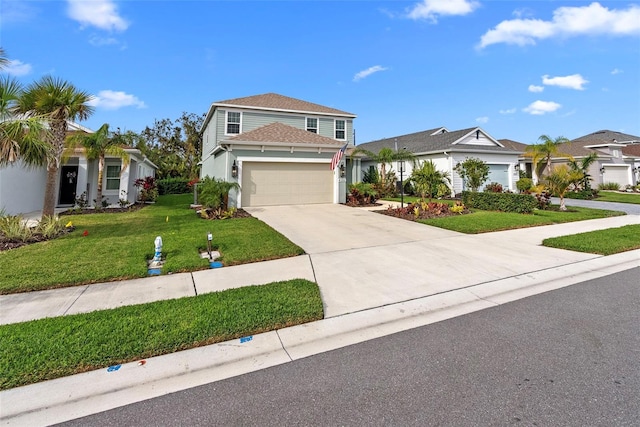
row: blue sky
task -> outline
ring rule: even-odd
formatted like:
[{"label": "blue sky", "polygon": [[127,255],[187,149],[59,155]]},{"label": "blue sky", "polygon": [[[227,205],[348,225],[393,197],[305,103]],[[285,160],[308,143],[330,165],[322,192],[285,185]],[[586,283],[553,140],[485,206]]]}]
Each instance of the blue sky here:
[{"label": "blue sky", "polygon": [[129,1],[95,0],[44,1],[1,0],[0,44],[12,61],[8,71],[26,85],[48,74],[62,78],[95,96],[96,113],[82,124],[96,130],[102,123],[138,132],[160,118],[177,119],[183,111],[204,114],[213,101],[273,92],[345,110],[358,115],[355,124],[357,143],[444,126],[451,130],[480,126],[493,136],[533,144],[541,134],[574,138],[605,128],[640,136],[640,3],[621,1],[508,1],[442,0],[404,1]]}]

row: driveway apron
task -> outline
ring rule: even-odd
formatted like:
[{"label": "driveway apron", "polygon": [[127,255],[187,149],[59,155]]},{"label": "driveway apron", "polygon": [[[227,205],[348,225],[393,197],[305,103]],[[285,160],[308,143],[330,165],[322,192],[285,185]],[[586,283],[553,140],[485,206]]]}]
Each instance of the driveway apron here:
[{"label": "driveway apron", "polygon": [[487,238],[487,235],[467,235],[342,205],[297,205],[251,208],[246,210],[278,231],[300,246],[309,254],[325,306],[325,318],[409,300],[534,271],[594,258],[596,255],[558,250],[516,240]]}]

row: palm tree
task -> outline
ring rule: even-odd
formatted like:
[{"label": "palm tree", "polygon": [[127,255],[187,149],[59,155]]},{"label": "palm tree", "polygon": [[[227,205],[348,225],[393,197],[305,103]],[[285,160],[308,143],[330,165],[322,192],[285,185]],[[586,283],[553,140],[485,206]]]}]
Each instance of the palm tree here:
[{"label": "palm tree", "polygon": [[577,183],[581,190],[590,190],[591,188],[590,182],[591,178],[590,174],[588,172],[589,167],[596,161],[598,157],[597,153],[590,153],[588,156],[584,157],[579,161],[573,159],[569,161],[569,165],[572,170],[580,172],[584,175],[581,180],[577,182]]},{"label": "palm tree", "polygon": [[427,194],[430,202],[434,194],[437,193],[439,185],[444,184],[450,187],[450,177],[449,172],[438,170],[431,159],[423,162],[419,168],[413,170],[410,179],[414,182],[417,191],[421,194],[421,198],[424,200]]},{"label": "palm tree", "polygon": [[51,154],[50,146],[44,139],[47,132],[40,117],[25,117],[15,113],[16,105],[23,91],[22,87],[17,80],[7,77],[0,77],[0,166],[14,163],[18,160],[22,160],[27,166],[45,166]]},{"label": "palm tree", "polygon": [[121,171],[125,169],[129,164],[130,160],[129,154],[124,150],[124,144],[118,134],[109,133],[109,125],[105,123],[95,133],[77,133],[67,138],[66,144],[65,157],[71,153],[75,148],[80,147],[84,150],[87,160],[98,160],[98,176],[96,200],[96,209],[100,209],[102,205],[102,199],[103,179],[106,156],[118,157],[122,163]]},{"label": "palm tree", "polygon": [[415,164],[416,157],[412,153],[405,150],[395,151],[388,147],[382,148],[377,154],[361,148],[357,148],[352,152],[352,156],[356,154],[361,153],[365,155],[378,164],[380,164],[380,173],[381,183],[383,187],[385,186],[387,177],[387,165],[391,165],[395,161],[410,161]]},{"label": "palm tree", "polygon": [[78,90],[74,85],[61,79],[56,79],[50,76],[45,76],[39,81],[29,85],[18,100],[15,111],[28,117],[43,117],[49,127],[49,131],[46,135],[46,141],[52,146],[52,154],[47,163],[47,176],[45,188],[43,211],[43,216],[53,216],[56,200],[56,181],[65,145],[65,140],[68,127],[67,121],[85,120],[93,113],[94,108],[88,104],[94,98],[86,92]]},{"label": "palm tree", "polygon": [[551,173],[551,161],[553,157],[565,157],[572,159],[572,155],[561,152],[561,145],[570,142],[567,138],[560,136],[554,139],[551,138],[547,135],[541,135],[538,139],[541,143],[528,146],[524,152],[524,156],[532,158],[532,160],[538,179],[541,179],[545,173]]},{"label": "palm tree", "polygon": [[565,207],[564,197],[571,184],[582,179],[583,175],[580,171],[571,170],[567,165],[563,164],[554,168],[552,172],[545,177],[544,183],[550,192],[560,198],[560,211],[566,211],[566,205]]},{"label": "palm tree", "polygon": [[6,55],[6,54],[5,50],[1,47],[0,48],[0,70],[4,69],[9,63],[9,61]]}]

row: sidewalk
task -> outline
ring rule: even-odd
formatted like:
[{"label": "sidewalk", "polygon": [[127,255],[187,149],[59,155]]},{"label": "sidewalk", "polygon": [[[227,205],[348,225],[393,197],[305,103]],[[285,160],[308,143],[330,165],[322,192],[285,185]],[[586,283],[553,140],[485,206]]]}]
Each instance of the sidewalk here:
[{"label": "sidewalk", "polygon": [[[443,262],[423,263],[421,275],[416,272],[400,277],[393,270],[390,277],[357,277],[358,282],[371,281],[373,288],[350,295],[348,283],[349,275],[337,282],[331,272],[343,270],[338,259],[345,259],[346,250],[334,254],[322,253],[225,268],[21,294],[0,296],[0,323],[10,323],[49,316],[59,316],[158,300],[183,297],[253,284],[261,284],[300,277],[317,282],[326,304],[334,304],[331,294],[348,302],[348,311],[325,308],[325,320],[257,335],[250,339],[233,341],[148,359],[144,365],[129,362],[113,373],[103,369],[0,392],[0,420],[3,425],[48,425],[283,363],[378,337],[421,326],[620,271],[640,266],[640,250],[605,257],[541,247],[544,238],[640,223],[640,215],[618,217],[476,235],[457,234],[438,240],[438,244],[418,242],[404,243],[400,248],[389,245],[386,250],[431,250],[430,259],[445,252],[477,255],[464,257],[455,268]],[[368,256],[371,262],[379,248],[363,248],[351,252],[359,257]],[[385,294],[375,287],[376,283],[385,283],[395,277],[393,292]]]}]

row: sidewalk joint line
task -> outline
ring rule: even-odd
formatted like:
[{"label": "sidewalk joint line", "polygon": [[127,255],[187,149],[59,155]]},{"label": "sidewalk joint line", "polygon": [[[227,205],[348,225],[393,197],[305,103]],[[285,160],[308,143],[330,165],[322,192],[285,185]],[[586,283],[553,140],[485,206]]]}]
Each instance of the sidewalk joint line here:
[{"label": "sidewalk joint line", "polygon": [[280,342],[282,348],[291,362],[293,359],[290,355],[283,342],[282,341],[280,334],[278,329],[275,330],[277,336]]},{"label": "sidewalk joint line", "polygon": [[198,296],[197,288],[196,287],[195,280],[193,274],[193,272],[190,272],[190,276],[192,280],[194,290],[195,294],[195,296]]},{"label": "sidewalk joint line", "polygon": [[[88,290],[90,285],[85,285],[85,288],[75,299],[67,308],[64,312],[62,316],[67,315],[68,311],[72,308],[81,296]],[[36,318],[35,320],[37,320]]]}]

